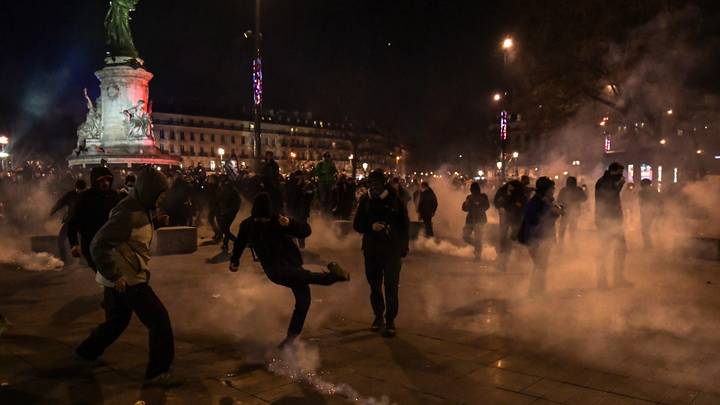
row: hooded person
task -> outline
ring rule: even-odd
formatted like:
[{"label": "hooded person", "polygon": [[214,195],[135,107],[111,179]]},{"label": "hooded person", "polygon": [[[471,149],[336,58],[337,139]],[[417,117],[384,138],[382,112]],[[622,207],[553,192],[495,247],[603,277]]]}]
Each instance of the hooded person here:
[{"label": "hooded person", "polygon": [[311,302],[311,294],[310,285],[329,285],[342,281],[349,281],[350,275],[336,263],[332,262],[327,265],[329,272],[313,272],[305,269],[301,252],[296,244],[295,239],[307,238],[312,232],[309,224],[279,214],[270,195],[264,192],[257,195],[254,201],[250,216],[241,222],[231,257],[229,271],[234,272],[238,271],[241,257],[246,247],[250,246],[254,258],[259,261],[268,278],[274,283],[291,289],[295,298],[295,305],[288,328],[286,337],[280,346],[284,347],[293,344],[301,334]]},{"label": "hooded person", "polygon": [[629,284],[624,276],[624,263],[627,249],[624,231],[624,224],[623,209],[620,194],[625,183],[625,179],[623,175],[624,166],[619,163],[615,162],[609,165],[608,169],[596,183],[595,188],[595,222],[601,246],[606,249],[610,249],[611,255],[608,255],[608,251],[603,249],[598,259],[597,280],[598,287],[603,288],[607,287],[607,278],[606,271],[608,256],[614,256],[614,281],[616,285],[620,286]]},{"label": "hooded person", "polygon": [[474,245],[475,260],[481,260],[482,256],[482,247],[484,227],[487,222],[487,217],[486,212],[489,208],[489,200],[486,194],[482,193],[479,182],[473,182],[470,187],[470,195],[468,195],[462,205],[462,211],[467,212],[465,225],[463,229],[463,238],[465,242]]},{"label": "hooded person", "polygon": [[561,207],[554,203],[555,182],[544,176],[536,181],[535,193],[526,206],[523,219],[518,236],[518,241],[527,246],[534,265],[530,283],[530,295],[540,294],[545,291],[546,274],[551,247],[555,239],[555,223],[562,211]]},{"label": "hooded person", "polygon": [[370,301],[375,316],[370,329],[376,331],[382,330],[383,336],[392,338],[396,333],[395,321],[399,307],[399,278],[403,259],[409,252],[409,221],[406,205],[394,191],[386,185],[385,175],[382,169],[375,169],[368,177],[368,192],[360,198],[353,223],[354,230],[363,235],[362,246],[365,262],[365,272],[370,288]]},{"label": "hooded person", "polygon": [[121,199],[120,195],[112,189],[113,173],[106,167],[99,166],[93,168],[90,173],[91,187],[78,194],[78,199],[68,216],[68,240],[71,247],[71,256],[78,257],[83,256],[92,270],[97,271],[90,253],[90,245],[95,235],[108,219],[110,212]]},{"label": "hooded person", "polygon": [[578,218],[580,214],[582,204],[587,200],[587,196],[584,190],[578,186],[576,177],[571,176],[566,179],[566,186],[560,190],[557,201],[559,205],[563,207],[563,213],[559,223],[558,237],[560,244],[564,243],[566,231],[569,231],[571,238],[576,236]]},{"label": "hooded person", "polygon": [[141,169],[133,192],[113,209],[107,222],[97,233],[91,245],[91,255],[97,267],[96,281],[104,287],[105,321],[92,331],[89,337],[78,346],[75,352],[78,357],[88,360],[95,360],[121,335],[128,325],[134,312],[149,331],[149,360],[145,373],[145,382],[150,385],[175,385],[179,382],[168,373],[174,357],[174,339],[168,312],[149,284],[150,274],[150,245],[153,235],[151,211],[158,207],[167,189],[167,180],[164,175],[151,167],[146,166]]}]

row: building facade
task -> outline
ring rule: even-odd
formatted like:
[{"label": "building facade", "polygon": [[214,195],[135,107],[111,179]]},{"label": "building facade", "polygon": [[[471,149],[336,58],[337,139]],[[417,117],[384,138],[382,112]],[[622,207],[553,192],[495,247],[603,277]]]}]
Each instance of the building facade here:
[{"label": "building facade", "polygon": [[[282,170],[286,172],[311,165],[322,159],[324,153],[330,153],[340,172],[351,173],[354,159],[359,174],[363,174],[363,163],[370,170],[377,167],[394,170],[399,168],[404,152],[394,138],[380,133],[377,129],[358,128],[346,123],[339,124],[311,119],[309,115],[302,117],[298,114],[288,115],[271,114],[263,118],[261,142],[263,152],[272,151]],[[253,148],[254,122],[250,120],[234,119],[182,114],[155,112],[153,116],[155,142],[162,152],[181,157],[184,167],[201,165],[207,169],[214,170],[220,166],[222,161],[236,160],[238,165],[250,165]]]}]

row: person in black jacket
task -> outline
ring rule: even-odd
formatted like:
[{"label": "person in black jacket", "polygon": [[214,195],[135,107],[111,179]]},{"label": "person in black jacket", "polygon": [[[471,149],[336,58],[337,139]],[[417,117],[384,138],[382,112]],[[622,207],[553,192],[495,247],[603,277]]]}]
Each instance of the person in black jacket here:
[{"label": "person in black jacket", "polygon": [[86,182],[79,178],[75,183],[75,188],[62,196],[53,206],[50,213],[51,216],[64,208],[67,208],[62,220],[62,225],[58,237],[58,246],[60,258],[63,262],[66,262],[68,258],[68,252],[65,244],[67,240],[68,228],[68,223],[70,215],[78,201],[80,193],[84,191],[86,187]]},{"label": "person in black jacket", "polygon": [[558,237],[560,244],[564,243],[566,231],[569,231],[570,237],[576,237],[578,219],[581,211],[581,205],[587,200],[587,196],[584,190],[578,186],[576,177],[571,176],[566,179],[566,186],[560,190],[557,202],[563,209],[563,213],[559,223]]},{"label": "person in black jacket", "polygon": [[120,200],[119,194],[112,188],[113,176],[111,171],[105,167],[101,166],[91,169],[91,188],[79,194],[78,200],[69,216],[68,223],[68,238],[71,248],[71,253],[73,257],[83,256],[93,271],[97,271],[90,253],[90,243],[97,232],[108,220],[110,211]]},{"label": "person in black jacket", "polygon": [[402,260],[409,252],[409,219],[405,205],[391,188],[386,187],[385,175],[382,169],[375,169],[368,177],[369,192],[361,198],[354,219],[354,229],[363,235],[362,246],[364,254],[366,276],[371,290],[370,299],[375,318],[370,329],[375,331],[381,330],[384,325],[383,335],[390,338],[396,335],[395,319],[398,313],[399,303],[398,295],[399,279]]},{"label": "person in black jacket", "polygon": [[626,253],[626,244],[624,230],[624,220],[620,194],[625,182],[623,175],[624,166],[614,161],[595,185],[595,217],[596,227],[599,234],[601,250],[598,262],[597,279],[598,287],[603,288],[607,287],[607,280],[606,271],[608,252],[602,249],[610,249],[614,258],[614,283],[619,286],[629,284],[624,276],[624,264]]},{"label": "person in black jacket", "polygon": [[[302,170],[296,170],[290,177],[287,183],[287,210],[289,217],[299,222],[304,223],[308,221],[310,214],[310,210],[315,192],[313,183],[309,181],[308,176]],[[305,248],[305,238],[299,238],[298,243],[300,248]]]},{"label": "person in black jacket", "polygon": [[231,180],[226,177],[221,180],[218,195],[218,221],[221,232],[223,236],[222,245],[222,250],[228,251],[230,239],[235,242],[236,238],[231,231],[231,226],[241,206],[241,199]]},{"label": "person in black jacket", "polygon": [[342,220],[349,220],[352,214],[355,202],[355,189],[354,184],[351,183],[345,175],[340,175],[333,189],[333,199],[332,197],[333,205],[333,212],[336,218]]},{"label": "person in black jacket", "polygon": [[230,261],[230,272],[238,271],[240,258],[245,248],[249,245],[255,258],[259,260],[266,275],[274,283],[291,289],[295,297],[295,307],[290,322],[285,340],[281,343],[281,348],[294,343],[301,333],[311,301],[310,284],[330,285],[340,281],[349,281],[350,277],[336,262],[328,264],[329,273],[312,272],[303,268],[303,258],[293,238],[307,238],[311,233],[311,227],[305,222],[300,222],[279,214],[273,205],[271,196],[267,193],[260,193],[255,199],[250,216],[241,223]]},{"label": "person in black jacket", "polygon": [[484,226],[487,222],[487,217],[486,212],[489,208],[489,201],[487,195],[481,192],[481,188],[479,182],[473,182],[470,187],[471,194],[467,196],[462,205],[462,210],[467,213],[465,226],[463,229],[463,237],[464,241],[474,246],[475,250],[474,252],[476,262],[482,259],[482,247]]},{"label": "person in black jacket", "polygon": [[430,188],[429,183],[422,181],[418,199],[417,210],[419,218],[424,222],[425,236],[429,238],[434,236],[432,220],[438,207],[438,202],[434,191]]},{"label": "person in black jacket", "polygon": [[546,275],[551,247],[555,240],[555,222],[562,212],[562,208],[554,202],[555,182],[544,176],[536,181],[535,193],[526,206],[523,219],[518,236],[519,242],[528,246],[528,250],[534,265],[533,271],[530,282],[530,295],[542,294],[545,290]]},{"label": "person in black jacket", "polygon": [[522,222],[525,206],[528,200],[528,195],[530,188],[517,180],[511,180],[499,188],[496,193],[494,199],[494,206],[498,209],[499,217],[499,270],[505,271],[512,247],[512,241],[516,240],[520,226]]}]

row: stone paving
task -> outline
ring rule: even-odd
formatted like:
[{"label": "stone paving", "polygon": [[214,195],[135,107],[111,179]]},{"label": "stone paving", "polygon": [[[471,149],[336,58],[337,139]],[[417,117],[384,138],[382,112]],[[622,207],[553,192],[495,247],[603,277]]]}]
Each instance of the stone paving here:
[{"label": "stone paving", "polygon": [[[708,322],[692,326],[678,321],[709,320],[718,302],[715,289],[717,264],[697,262],[656,266],[629,265],[640,270],[628,277],[636,281],[650,273],[654,276],[631,288],[594,291],[585,276],[551,275],[547,297],[532,299],[522,297],[528,270],[526,263],[507,274],[498,274],[492,267],[445,255],[420,253],[409,258],[403,270],[397,339],[385,339],[368,330],[370,315],[359,253],[354,248],[330,251],[308,249],[310,267],[336,257],[354,274],[351,283],[313,289],[314,299],[304,335],[305,349],[320,378],[333,384],[348,384],[366,403],[441,404],[720,404],[720,389],[715,383],[720,375],[717,328]],[[0,404],[133,404],[141,400],[148,404],[349,404],[344,396],[319,393],[312,386],[268,371],[268,360],[279,355],[273,347],[282,339],[291,306],[291,293],[274,285],[245,257],[242,273],[230,274],[215,246],[204,246],[193,255],[156,257],[152,262],[154,273],[151,283],[171,313],[177,344],[174,372],[188,381],[177,389],[144,389],[141,381],[147,357],[146,331],[135,318],[124,335],[106,352],[99,364],[89,365],[73,360],[72,350],[101,318],[100,291],[87,268],[76,265],[59,272],[32,273],[7,265],[0,268],[0,310],[15,324],[0,340]],[[620,306],[623,321],[611,322]],[[681,282],[698,288],[671,289]],[[665,324],[676,324],[674,334],[666,331]],[[551,308],[552,316],[536,308]]]}]

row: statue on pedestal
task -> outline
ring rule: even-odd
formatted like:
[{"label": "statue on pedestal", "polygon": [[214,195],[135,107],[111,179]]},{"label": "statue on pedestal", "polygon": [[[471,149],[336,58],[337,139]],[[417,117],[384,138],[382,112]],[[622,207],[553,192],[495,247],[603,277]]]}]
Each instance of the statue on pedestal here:
[{"label": "statue on pedestal", "polygon": [[139,0],[111,0],[109,9],[105,19],[106,38],[106,42],[109,47],[109,55],[113,57],[125,57],[138,58],[138,53],[134,45],[129,22],[131,18],[129,13],[133,11]]},{"label": "statue on pedestal", "polygon": [[97,100],[97,107],[93,105],[93,104],[87,93],[86,87],[84,90],[84,95],[87,105],[88,110],[85,121],[78,127],[78,136],[76,154],[86,151],[86,144],[88,139],[94,140],[95,139],[100,139],[102,126],[100,103],[100,99]]},{"label": "statue on pedestal", "polygon": [[128,139],[134,140],[153,139],[152,130],[152,121],[149,114],[146,111],[144,107],[144,100],[138,100],[137,105],[123,111],[123,113],[126,117],[125,125],[126,125]]}]

